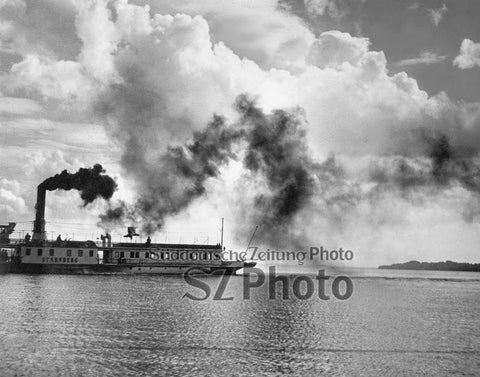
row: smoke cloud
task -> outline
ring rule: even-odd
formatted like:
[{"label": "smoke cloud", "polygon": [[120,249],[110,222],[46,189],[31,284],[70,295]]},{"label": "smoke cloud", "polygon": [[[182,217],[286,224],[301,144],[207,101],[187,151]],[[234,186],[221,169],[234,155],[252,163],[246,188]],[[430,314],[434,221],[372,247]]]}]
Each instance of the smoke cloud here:
[{"label": "smoke cloud", "polygon": [[[146,186],[141,187],[143,193],[132,209],[123,202],[100,217],[104,223],[121,221],[123,217],[134,218],[141,218],[144,223],[143,231],[152,232],[162,228],[166,216],[178,213],[188,207],[193,200],[205,194],[207,179],[218,177],[221,167],[233,160],[241,159],[245,169],[253,175],[249,177],[261,177],[269,190],[255,195],[253,202],[255,210],[251,212],[260,215],[250,220],[264,227],[274,234],[289,223],[294,216],[315,192],[316,178],[322,165],[315,163],[309,155],[306,143],[305,120],[301,109],[285,110],[276,110],[269,114],[265,114],[248,95],[240,95],[235,102],[235,108],[239,115],[238,121],[229,125],[223,117],[215,116],[204,131],[195,133],[191,144],[180,147],[169,147],[161,157]],[[135,152],[140,155],[143,151],[139,149]]]},{"label": "smoke cloud", "polygon": [[[259,237],[264,241],[276,246],[285,238],[291,236],[290,225],[295,216],[316,192],[316,179],[321,166],[315,163],[310,156],[306,140],[306,122],[303,111],[297,108],[289,111],[285,110],[275,110],[270,114],[266,114],[251,100],[245,95],[240,95],[234,105],[240,116],[239,124],[246,130],[245,134],[246,146],[243,161],[244,166],[252,175],[244,177],[256,178],[260,177],[266,184],[266,190],[260,190],[253,198],[253,206],[249,206],[245,224],[260,225]],[[289,243],[296,242],[292,238]],[[249,184],[247,179],[245,184]]]},{"label": "smoke cloud", "polygon": [[425,144],[425,155],[412,159],[401,157],[396,158],[389,166],[376,166],[372,167],[370,179],[382,187],[387,185],[391,188],[398,188],[405,191],[419,190],[426,187],[440,189],[444,189],[455,185],[459,185],[470,192],[474,193],[480,193],[480,170],[477,159],[478,152],[464,145],[453,145],[446,135],[441,133],[433,137],[431,136],[422,138]]},{"label": "smoke cloud", "polygon": [[48,178],[39,185],[46,190],[51,191],[59,189],[66,190],[70,190],[74,189],[79,191],[85,206],[99,197],[109,200],[112,196],[117,188],[117,185],[113,178],[105,174],[105,170],[100,164],[96,164],[91,168],[81,168],[75,173],[69,173],[65,170],[55,176]]},{"label": "smoke cloud", "polygon": [[[270,113],[264,112],[250,96],[243,94],[236,99],[234,106],[239,118],[230,124],[224,117],[216,115],[203,131],[195,132],[191,143],[181,146],[169,146],[154,164],[148,165],[148,178],[140,181],[138,199],[132,206],[122,201],[100,216],[103,228],[123,224],[128,220],[142,225],[142,231],[150,234],[162,229],[168,216],[177,214],[187,209],[196,199],[208,194],[206,187],[208,180],[220,177],[221,169],[233,161],[241,161],[244,171],[241,180],[246,192],[236,196],[239,201],[235,231],[238,239],[245,239],[255,224],[260,226],[256,241],[275,247],[303,247],[306,240],[311,239],[311,230],[305,230],[297,223],[320,217],[332,228],[341,229],[353,214],[366,205],[378,206],[384,197],[401,191],[402,197],[410,202],[432,190],[437,192],[459,184],[474,195],[480,192],[480,171],[475,160],[476,152],[461,144],[453,145],[445,134],[437,133],[434,137],[431,128],[418,131],[415,145],[422,145],[423,153],[414,158],[399,156],[387,160],[388,164],[371,163],[369,176],[364,180],[349,175],[333,156],[321,163],[314,159],[307,144],[308,124],[303,110],[299,108],[274,110]],[[135,169],[139,160],[146,160],[146,150],[140,147],[134,150],[128,149],[128,154],[137,156],[137,160],[123,159],[126,169]],[[254,187],[253,193],[247,194],[248,187]]]}]

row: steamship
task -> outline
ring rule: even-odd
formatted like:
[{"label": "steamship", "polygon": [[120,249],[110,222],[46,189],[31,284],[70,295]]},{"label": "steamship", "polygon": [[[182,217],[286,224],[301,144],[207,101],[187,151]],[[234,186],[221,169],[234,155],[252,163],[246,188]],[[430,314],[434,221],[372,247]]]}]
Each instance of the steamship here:
[{"label": "steamship", "polygon": [[[209,245],[185,244],[153,243],[149,240],[145,243],[120,242],[112,244],[111,237],[108,233],[101,237],[102,241],[101,247],[91,240],[83,241],[62,240],[59,238],[55,241],[47,241],[45,229],[45,211],[46,191],[43,186],[39,184],[37,191],[36,213],[32,237],[27,237],[19,243],[12,243],[8,236],[14,231],[15,223],[0,227],[0,272],[47,274],[182,274],[186,272],[193,273],[210,273],[218,271],[224,274],[232,275],[242,268],[255,266],[254,262],[224,260],[222,256],[223,246],[223,231],[221,243]],[[129,228],[129,236],[135,233],[134,228]]]}]

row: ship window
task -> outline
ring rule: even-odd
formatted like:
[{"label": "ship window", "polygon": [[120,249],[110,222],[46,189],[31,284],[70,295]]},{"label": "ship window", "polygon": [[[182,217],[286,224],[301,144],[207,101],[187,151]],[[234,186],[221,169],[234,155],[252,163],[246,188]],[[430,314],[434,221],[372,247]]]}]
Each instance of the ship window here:
[{"label": "ship window", "polygon": [[29,256],[31,253],[31,249],[29,248],[28,247],[25,251],[25,255]]},{"label": "ship window", "polygon": [[117,250],[114,255],[115,258],[118,258],[119,257],[119,253]]},{"label": "ship window", "polygon": [[83,257],[83,250],[78,250],[78,257]]},{"label": "ship window", "polygon": [[49,256],[54,256],[54,249],[50,249],[49,252]]},{"label": "ship window", "polygon": [[89,256],[92,257],[94,256],[94,250],[89,250]]},{"label": "ship window", "polygon": [[148,260],[149,256],[149,252],[146,252],[145,254],[145,258],[147,258]]},{"label": "ship window", "polygon": [[67,255],[66,253],[67,257],[71,257],[72,253],[72,251],[73,250],[69,249],[67,251]]},{"label": "ship window", "polygon": [[123,258],[124,258],[124,252],[120,252],[120,257]]},{"label": "ship window", "polygon": [[135,253],[135,258],[140,258],[140,253],[138,252]]},{"label": "ship window", "polygon": [[37,249],[38,256],[42,256],[43,252],[43,249]]},{"label": "ship window", "polygon": [[133,252],[130,252],[130,258],[134,258],[135,256],[135,252],[131,251]]}]

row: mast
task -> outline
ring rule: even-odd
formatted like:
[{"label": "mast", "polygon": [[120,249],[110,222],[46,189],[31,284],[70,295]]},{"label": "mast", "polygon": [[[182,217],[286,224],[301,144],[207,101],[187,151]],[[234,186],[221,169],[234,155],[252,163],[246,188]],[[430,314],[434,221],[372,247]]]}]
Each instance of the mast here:
[{"label": "mast", "polygon": [[246,251],[247,252],[250,247],[251,244],[254,238],[256,232],[259,226],[257,224],[255,228],[255,229],[249,242],[247,246]]},{"label": "mast", "polygon": [[221,248],[223,251],[223,240],[224,224],[224,218],[222,217],[221,233]]}]

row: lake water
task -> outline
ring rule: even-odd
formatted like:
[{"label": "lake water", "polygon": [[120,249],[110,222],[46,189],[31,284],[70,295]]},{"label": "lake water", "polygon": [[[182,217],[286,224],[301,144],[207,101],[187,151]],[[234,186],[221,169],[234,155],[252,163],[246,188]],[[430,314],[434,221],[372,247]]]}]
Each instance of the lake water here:
[{"label": "lake water", "polygon": [[[232,301],[205,300],[195,301],[182,297],[187,292],[197,296],[203,295],[202,291],[186,283],[181,277],[163,276],[106,276],[0,275],[0,376],[116,376],[189,375],[202,376],[225,375],[275,376],[280,375],[317,376],[457,376],[480,375],[480,274],[468,273],[352,269],[349,273],[354,283],[353,295],[347,300],[321,300],[315,295],[306,301],[295,298],[269,300],[268,285],[252,291],[250,300],[243,300],[243,281],[241,276],[231,277],[224,295],[234,297]],[[212,286],[212,297],[221,278],[202,279]]]}]

